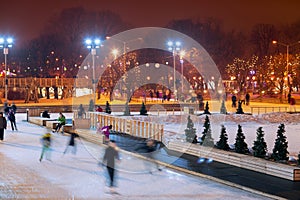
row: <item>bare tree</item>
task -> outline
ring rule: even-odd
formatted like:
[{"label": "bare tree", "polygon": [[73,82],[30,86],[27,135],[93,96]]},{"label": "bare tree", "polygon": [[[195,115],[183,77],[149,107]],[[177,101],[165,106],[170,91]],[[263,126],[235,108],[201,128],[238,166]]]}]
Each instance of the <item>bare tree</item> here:
[{"label": "bare tree", "polygon": [[270,24],[256,24],[252,29],[250,41],[254,46],[254,50],[256,54],[260,57],[262,57],[270,54],[270,46],[272,43],[272,42],[276,36],[276,30],[274,25]]}]

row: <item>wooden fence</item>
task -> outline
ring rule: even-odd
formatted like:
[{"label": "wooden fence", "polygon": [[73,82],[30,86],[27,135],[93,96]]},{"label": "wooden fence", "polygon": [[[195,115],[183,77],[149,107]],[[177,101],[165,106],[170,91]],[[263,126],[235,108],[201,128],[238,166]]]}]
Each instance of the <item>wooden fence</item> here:
[{"label": "wooden fence", "polygon": [[[164,128],[163,124],[161,124],[145,121],[126,119],[126,117],[116,116],[98,112],[87,112],[86,116],[85,117],[89,119],[90,119],[90,127],[93,128],[101,127],[105,126],[112,125],[114,131],[115,131],[142,138],[150,138],[154,139],[158,141],[162,141],[163,136],[164,132]],[[77,111],[74,112],[74,117],[76,123],[76,119],[78,116]]]}]

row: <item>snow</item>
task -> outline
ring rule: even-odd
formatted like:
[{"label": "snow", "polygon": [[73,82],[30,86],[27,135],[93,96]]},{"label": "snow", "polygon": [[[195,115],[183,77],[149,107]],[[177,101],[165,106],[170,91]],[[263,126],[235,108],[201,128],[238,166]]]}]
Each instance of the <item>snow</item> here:
[{"label": "snow", "polygon": [[[113,195],[107,192],[106,181],[106,170],[98,165],[99,159],[103,157],[104,147],[81,140],[77,141],[78,145],[76,156],[70,153],[63,155],[63,152],[67,144],[69,137],[58,134],[53,134],[53,140],[51,161],[45,160],[39,163],[39,158],[41,151],[40,139],[43,134],[50,131],[49,129],[28,123],[24,121],[26,118],[25,114],[17,114],[17,124],[19,131],[12,132],[9,126],[5,133],[5,140],[0,143],[0,163],[1,167],[0,178],[0,198],[21,199],[129,199],[133,200],[138,199],[195,199],[199,198],[208,199],[267,199],[264,197],[203,178],[187,175],[164,167],[162,171],[155,171],[152,175],[146,170],[152,164],[128,154],[121,152],[122,161],[118,164],[117,179],[117,191],[121,195]],[[165,126],[174,132],[174,127]],[[176,117],[169,117],[175,121]],[[167,125],[169,119],[165,119]]]}]

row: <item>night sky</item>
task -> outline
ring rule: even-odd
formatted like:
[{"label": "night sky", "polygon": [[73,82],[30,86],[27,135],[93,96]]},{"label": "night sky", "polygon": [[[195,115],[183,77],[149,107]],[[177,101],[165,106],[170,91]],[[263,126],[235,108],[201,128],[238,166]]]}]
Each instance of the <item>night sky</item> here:
[{"label": "night sky", "polygon": [[107,9],[119,14],[123,20],[137,27],[155,26],[160,27],[164,26],[173,19],[198,18],[204,18],[211,17],[216,18],[222,21],[224,30],[236,29],[235,30],[249,31],[255,23],[271,23],[276,25],[289,24],[300,20],[300,0],[209,0],[205,1],[201,0],[186,0],[182,1],[168,0],[75,0],[6,0],[1,2],[0,21],[0,35],[9,34],[13,35],[16,39],[16,43],[20,43],[38,36],[44,25],[50,17],[61,12],[65,8],[78,6],[82,6],[90,10],[100,10]]}]

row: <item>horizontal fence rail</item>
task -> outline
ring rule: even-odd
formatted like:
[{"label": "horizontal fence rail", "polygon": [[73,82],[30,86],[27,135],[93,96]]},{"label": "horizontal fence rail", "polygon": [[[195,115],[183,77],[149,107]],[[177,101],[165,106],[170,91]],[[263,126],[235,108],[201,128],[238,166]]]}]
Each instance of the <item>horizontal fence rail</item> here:
[{"label": "horizontal fence rail", "polygon": [[288,111],[288,107],[282,106],[276,106],[272,107],[268,106],[269,107],[265,106],[251,106],[251,114],[262,114],[272,112],[286,112]]},{"label": "horizontal fence rail", "polygon": [[[105,126],[112,125],[112,130],[123,133],[125,133],[132,136],[143,138],[151,138],[161,142],[164,134],[164,125],[162,124],[152,122],[136,120],[127,119],[124,117],[120,117],[102,113],[98,112],[87,112],[86,116],[86,119],[90,119],[90,127],[93,128],[101,129],[101,127]],[[75,126],[76,128],[76,119],[78,118],[78,114],[77,111],[74,111],[74,116]]]}]

